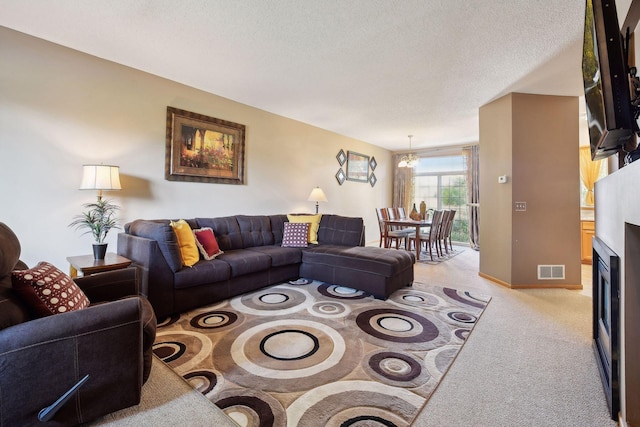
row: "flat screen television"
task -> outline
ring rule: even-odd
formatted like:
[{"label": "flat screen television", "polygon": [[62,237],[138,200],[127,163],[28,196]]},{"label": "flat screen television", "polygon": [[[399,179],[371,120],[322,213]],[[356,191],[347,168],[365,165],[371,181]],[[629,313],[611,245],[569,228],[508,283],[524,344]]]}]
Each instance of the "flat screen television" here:
[{"label": "flat screen television", "polygon": [[603,159],[616,153],[625,146],[635,148],[635,133],[637,127],[631,102],[630,85],[627,61],[614,0],[586,0],[583,57],[582,67],[587,117],[589,128],[591,155],[593,160]]}]

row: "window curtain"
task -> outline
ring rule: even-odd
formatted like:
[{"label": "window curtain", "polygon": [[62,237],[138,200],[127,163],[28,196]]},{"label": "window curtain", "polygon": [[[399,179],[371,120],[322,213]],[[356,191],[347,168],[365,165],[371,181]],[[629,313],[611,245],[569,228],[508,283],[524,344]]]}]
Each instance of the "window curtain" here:
[{"label": "window curtain", "polygon": [[413,188],[414,172],[413,168],[400,168],[397,166],[403,154],[399,154],[394,156],[393,155],[394,169],[394,181],[392,199],[393,207],[405,207],[407,214],[411,211],[411,200],[413,192]]},{"label": "window curtain", "polygon": [[590,147],[586,146],[584,147],[580,147],[580,175],[583,184],[587,190],[584,202],[584,205],[589,206],[594,206],[594,185],[600,174],[602,162],[602,160],[592,161],[591,156]]},{"label": "window curtain", "polygon": [[480,201],[479,196],[479,145],[476,145],[468,147],[464,147],[463,150],[466,162],[467,178],[467,201],[469,208],[469,240],[471,248],[478,250],[480,249],[479,234],[479,205]]}]

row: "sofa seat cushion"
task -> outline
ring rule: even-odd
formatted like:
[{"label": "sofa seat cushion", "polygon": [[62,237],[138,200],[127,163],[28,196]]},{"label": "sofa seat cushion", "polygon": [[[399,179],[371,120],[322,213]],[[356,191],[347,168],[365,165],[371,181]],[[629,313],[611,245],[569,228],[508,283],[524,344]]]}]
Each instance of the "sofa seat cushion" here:
[{"label": "sofa seat cushion", "polygon": [[282,247],[278,245],[271,245],[267,246],[261,246],[249,248],[247,250],[259,252],[268,255],[271,259],[271,266],[276,267],[300,263],[302,259],[302,253],[301,248],[291,247]]},{"label": "sofa seat cushion", "polygon": [[413,253],[406,251],[402,251],[373,247],[363,247],[359,246],[353,247],[334,245],[320,245],[303,249],[302,263],[330,265],[336,267],[362,271],[386,277],[391,277],[408,268],[412,268],[415,260]]},{"label": "sofa seat cushion", "polygon": [[227,250],[215,259],[228,263],[231,269],[231,277],[237,277],[252,273],[267,271],[271,266],[271,257],[268,255],[254,250],[242,249],[237,250]]},{"label": "sofa seat cushion", "polygon": [[228,280],[231,276],[231,266],[226,262],[222,261],[218,258],[211,260],[202,260],[191,267],[183,269],[175,273],[174,288],[186,288]]}]

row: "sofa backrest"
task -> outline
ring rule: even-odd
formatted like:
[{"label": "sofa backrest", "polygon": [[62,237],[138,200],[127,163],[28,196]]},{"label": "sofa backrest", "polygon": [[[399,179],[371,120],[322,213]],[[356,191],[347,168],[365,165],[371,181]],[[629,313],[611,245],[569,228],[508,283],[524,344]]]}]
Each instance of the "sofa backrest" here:
[{"label": "sofa backrest", "polygon": [[208,218],[196,218],[197,225],[201,228],[206,227],[212,228],[219,246],[222,251],[226,251],[234,249],[239,249],[243,247],[241,231],[236,216],[226,216],[228,217]]},{"label": "sofa backrest", "polygon": [[274,237],[271,228],[271,223],[269,217],[265,216],[253,216],[239,215],[236,216],[240,229],[242,244],[242,248],[261,246],[270,245],[274,245]]},{"label": "sofa backrest", "polygon": [[284,231],[284,223],[289,221],[286,214],[282,214],[280,215],[270,215],[269,218],[271,226],[271,231],[273,235],[275,245],[281,245],[283,237]]},{"label": "sofa backrest", "polygon": [[[272,215],[268,216],[254,215],[237,215],[232,216],[213,218],[198,218],[186,220],[192,229],[207,227],[212,228],[220,248],[223,251],[259,246],[281,244],[282,240],[284,225],[288,220],[286,215]],[[156,220],[136,220],[124,225],[124,233],[157,241],[159,247],[170,269],[175,272],[183,268],[177,239],[168,219],[158,219]],[[362,246],[364,242],[364,228],[362,218],[345,217],[337,215],[326,214],[322,216],[318,233],[318,240],[320,244],[333,244],[349,246]]]},{"label": "sofa backrest", "polygon": [[362,218],[354,217],[345,217],[337,215],[327,214],[323,214],[321,218],[318,233],[318,244],[332,244],[348,246],[364,246],[364,226]]},{"label": "sofa backrest", "polygon": [[159,220],[136,220],[125,225],[124,229],[125,233],[157,241],[160,250],[164,256],[167,263],[172,271],[179,271],[182,267],[182,262],[179,250],[178,242],[175,233],[170,225],[170,220],[165,219]]}]

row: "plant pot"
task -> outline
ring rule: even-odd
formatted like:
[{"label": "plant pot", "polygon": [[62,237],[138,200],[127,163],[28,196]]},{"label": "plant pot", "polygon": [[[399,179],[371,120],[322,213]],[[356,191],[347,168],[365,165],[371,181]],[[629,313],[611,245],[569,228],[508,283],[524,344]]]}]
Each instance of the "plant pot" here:
[{"label": "plant pot", "polygon": [[99,244],[93,244],[93,249],[94,259],[97,260],[104,260],[107,249],[107,243],[101,243]]}]

